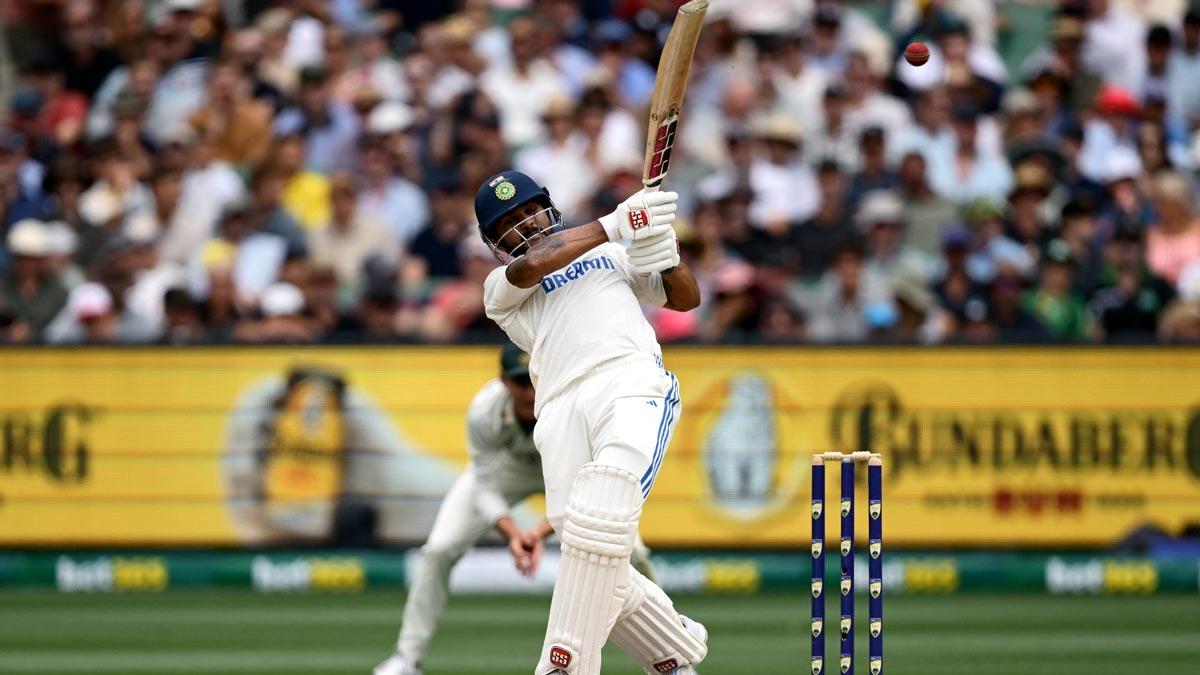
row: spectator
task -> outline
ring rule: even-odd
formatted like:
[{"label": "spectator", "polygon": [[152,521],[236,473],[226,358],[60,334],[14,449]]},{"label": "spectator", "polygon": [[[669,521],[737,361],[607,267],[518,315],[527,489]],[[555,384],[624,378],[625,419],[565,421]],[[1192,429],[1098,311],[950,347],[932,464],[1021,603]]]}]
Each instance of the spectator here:
[{"label": "spectator", "polygon": [[1200,90],[1193,84],[1200,80],[1200,6],[1192,5],[1184,16],[1180,43],[1177,49],[1173,50],[1169,58],[1166,83],[1168,102],[1168,110],[1171,120],[1189,131],[1200,127]]},{"label": "spectator", "polygon": [[1104,180],[1113,154],[1121,150],[1136,151],[1135,117],[1139,114],[1139,104],[1128,90],[1107,84],[1099,93],[1096,104],[1096,117],[1084,124],[1084,145],[1078,160],[1079,171],[1085,176],[1094,180]]},{"label": "spectator", "polygon": [[459,248],[464,240],[477,236],[473,208],[458,176],[446,176],[434,186],[431,207],[432,218],[412,243],[406,259],[405,278],[409,284],[421,284],[430,279],[441,282],[460,276],[462,271],[460,263]]},{"label": "spectator", "polygon": [[45,329],[67,302],[67,291],[48,266],[47,259],[52,252],[52,244],[45,225],[40,221],[28,219],[17,222],[9,229],[6,240],[6,247],[12,259],[10,272],[2,279],[2,303],[11,321],[8,331],[8,341],[19,343],[40,340]]},{"label": "spectator", "polygon": [[964,268],[973,282],[983,284],[990,282],[1001,273],[1022,278],[1032,278],[1036,259],[1027,248],[1005,234],[1004,208],[993,200],[981,199],[970,204],[963,212],[963,218],[970,232],[968,257]]},{"label": "spectator", "polygon": [[276,135],[301,134],[306,138],[308,168],[318,173],[330,174],[336,171],[349,171],[354,169],[357,155],[355,149],[360,132],[358,116],[348,103],[334,99],[331,94],[331,85],[328,71],[318,67],[306,67],[300,73],[297,105],[281,112],[273,124]]},{"label": "spectator", "polygon": [[977,135],[980,110],[973,105],[959,104],[953,110],[953,127],[956,145],[953,156],[931,156],[929,172],[931,186],[942,197],[960,204],[964,204],[976,198],[987,197],[998,199],[1007,195],[1013,183],[1012,171],[1004,157],[981,149]]},{"label": "spectator", "polygon": [[800,161],[799,151],[801,136],[799,126],[789,118],[781,115],[774,115],[758,122],[753,129],[756,139],[763,145],[763,151],[752,161],[748,178],[754,197],[749,214],[752,225],[777,233],[783,231],[792,223],[804,220],[814,214],[819,207],[820,194],[815,177],[809,168]]},{"label": "spectator", "polygon": [[1028,292],[1023,301],[1026,310],[1048,329],[1051,338],[1065,342],[1081,342],[1090,340],[1092,336],[1092,322],[1082,299],[1073,289],[1077,262],[1072,256],[1070,246],[1061,239],[1055,239],[1048,244],[1044,253],[1045,263],[1042,268],[1039,285]]},{"label": "spectator", "polygon": [[201,137],[211,143],[216,157],[235,166],[253,166],[262,161],[270,148],[270,125],[273,111],[267,102],[253,97],[252,84],[238,64],[231,60],[222,60],[213,65],[209,81],[207,103],[191,117],[191,122]]},{"label": "spectator", "polygon": [[862,199],[855,217],[856,223],[866,242],[867,257],[864,266],[864,275],[883,281],[891,287],[901,277],[919,279],[925,284],[931,276],[931,265],[921,253],[904,243],[903,204],[895,193],[889,190],[876,190],[866,194]]},{"label": "spectator", "polygon": [[805,303],[805,314],[809,319],[809,333],[814,340],[822,342],[840,342],[861,341],[867,337],[869,328],[867,311],[872,305],[887,304],[890,299],[886,284],[883,280],[868,276],[864,268],[864,254],[860,243],[851,243],[843,246],[833,253],[829,269],[810,293]]},{"label": "spectator", "polygon": [[1086,8],[1085,39],[1082,54],[1090,68],[1101,75],[1106,83],[1112,83],[1134,91],[1138,90],[1145,68],[1146,52],[1135,47],[1145,44],[1146,28],[1140,18],[1107,0],[1087,0],[1084,4]]},{"label": "spectator", "polygon": [[573,213],[582,208],[599,186],[598,159],[591,151],[587,138],[577,127],[578,114],[573,103],[569,99],[561,98],[550,101],[547,105],[542,118],[547,131],[544,140],[532,144],[515,157],[514,168],[527,174],[554,194],[555,204],[566,213]]},{"label": "spectator", "polygon": [[1166,308],[1160,321],[1158,335],[1160,341],[1171,344],[1193,344],[1200,343],[1200,304],[1194,302],[1186,302],[1177,300]]},{"label": "spectator", "polygon": [[1087,199],[1075,199],[1065,205],[1062,210],[1059,225],[1059,236],[1070,248],[1071,256],[1075,263],[1074,291],[1085,299],[1091,297],[1098,284],[1103,262],[1103,253],[1093,205]]},{"label": "spectator", "polygon": [[1152,271],[1173,285],[1178,282],[1183,269],[1200,258],[1200,222],[1196,217],[1196,199],[1188,180],[1181,174],[1169,172],[1155,176],[1153,188],[1153,200],[1159,221],[1147,231],[1146,254],[1147,264]]},{"label": "spectator", "polygon": [[324,226],[312,231],[309,236],[313,263],[320,265],[328,265],[334,270],[339,286],[348,287],[355,283],[361,275],[367,259],[378,256],[392,264],[398,263],[399,248],[391,232],[361,217],[358,212],[357,199],[353,181],[345,174],[335,176],[331,182],[332,212],[330,219]]},{"label": "spectator", "polygon": [[543,134],[541,119],[551,101],[570,96],[566,79],[539,52],[536,25],[530,18],[519,17],[510,22],[508,27],[512,56],[511,64],[496,64],[480,77],[480,87],[496,105],[500,113],[502,134],[505,143],[516,148],[521,148],[537,141]]},{"label": "spectator", "polygon": [[269,285],[261,294],[259,318],[241,320],[234,328],[232,336],[235,341],[254,343],[282,343],[301,344],[311,342],[316,335],[312,325],[303,315],[305,304],[304,296],[301,290],[290,284],[281,282]]},{"label": "spectator", "polygon": [[222,216],[219,235],[197,252],[190,264],[193,289],[202,297],[208,294],[208,282],[215,269],[227,268],[234,284],[236,305],[246,307],[256,307],[260,296],[266,287],[277,280],[287,254],[287,242],[279,236],[263,231],[262,214],[256,213],[248,202],[239,202],[228,206]]},{"label": "spectator", "polygon": [[853,241],[857,235],[851,224],[847,206],[845,179],[837,163],[827,159],[818,169],[818,183],[821,194],[821,207],[813,217],[794,230],[793,238],[801,260],[800,274],[806,281],[815,281],[825,273],[834,252]]},{"label": "spectator", "polygon": [[1046,327],[1025,308],[1022,283],[1020,279],[1010,274],[1002,274],[994,279],[989,288],[988,303],[990,317],[995,325],[996,337],[1003,342],[1020,343],[1035,343],[1047,341],[1052,337]]},{"label": "spectator", "polygon": [[1121,227],[1113,236],[1106,255],[1108,261],[1100,277],[1105,285],[1096,292],[1089,304],[1089,310],[1095,316],[1101,336],[1108,342],[1139,342],[1152,340],[1156,333],[1160,314],[1175,294],[1171,286],[1148,271],[1144,263],[1141,247],[1142,232],[1135,227]]},{"label": "spectator", "polygon": [[483,313],[482,301],[483,281],[498,263],[492,252],[480,238],[472,237],[462,241],[459,247],[460,264],[464,270],[461,278],[440,287],[431,299],[421,318],[420,329],[423,338],[434,341],[445,341],[459,338],[465,335],[494,334],[499,330]]},{"label": "spectator", "polygon": [[198,344],[204,340],[205,332],[196,303],[185,288],[175,287],[167,290],[163,295],[164,320],[163,333],[160,340],[163,344],[176,345]]},{"label": "spectator", "polygon": [[381,147],[368,143],[362,149],[362,178],[357,204],[359,216],[372,227],[389,229],[398,245],[406,247],[422,228],[428,217],[427,198],[417,186],[395,173],[392,157]]},{"label": "spectator", "polygon": [[953,203],[937,195],[929,184],[926,159],[919,151],[910,150],[904,156],[900,163],[897,179],[903,204],[903,217],[905,233],[905,243],[927,256],[935,257],[943,233],[958,221],[958,209]]},{"label": "spectator", "polygon": [[862,130],[858,140],[858,146],[860,150],[858,169],[851,182],[849,200],[854,203],[859,202],[867,193],[878,190],[891,190],[897,186],[897,176],[890,168],[885,150],[886,142],[884,129],[873,126]]}]

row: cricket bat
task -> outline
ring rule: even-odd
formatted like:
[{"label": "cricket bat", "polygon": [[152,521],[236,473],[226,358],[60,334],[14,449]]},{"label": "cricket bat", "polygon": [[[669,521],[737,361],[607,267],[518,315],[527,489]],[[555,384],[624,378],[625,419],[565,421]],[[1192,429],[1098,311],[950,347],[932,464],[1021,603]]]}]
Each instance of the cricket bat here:
[{"label": "cricket bat", "polygon": [[663,49],[657,71],[655,85],[651,102],[642,181],[646,191],[655,191],[659,189],[668,170],[679,118],[693,55],[709,4],[709,0],[692,0],[679,8]]}]

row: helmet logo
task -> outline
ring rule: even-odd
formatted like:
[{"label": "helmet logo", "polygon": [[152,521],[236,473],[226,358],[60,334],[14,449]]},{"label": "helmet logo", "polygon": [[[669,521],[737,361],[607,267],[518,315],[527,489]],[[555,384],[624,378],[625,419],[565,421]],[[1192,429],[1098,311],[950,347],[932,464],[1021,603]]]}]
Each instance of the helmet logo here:
[{"label": "helmet logo", "polygon": [[495,194],[498,199],[505,201],[512,199],[516,195],[517,189],[510,181],[504,181],[495,186]]}]

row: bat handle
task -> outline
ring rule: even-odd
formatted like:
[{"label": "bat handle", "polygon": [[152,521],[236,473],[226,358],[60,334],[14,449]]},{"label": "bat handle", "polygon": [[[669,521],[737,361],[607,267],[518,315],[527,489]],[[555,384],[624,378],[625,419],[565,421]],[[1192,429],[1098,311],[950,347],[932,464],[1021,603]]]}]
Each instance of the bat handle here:
[{"label": "bat handle", "polygon": [[660,180],[657,184],[653,185],[648,185],[644,183],[643,192],[648,193],[657,192],[661,190],[662,181]]}]

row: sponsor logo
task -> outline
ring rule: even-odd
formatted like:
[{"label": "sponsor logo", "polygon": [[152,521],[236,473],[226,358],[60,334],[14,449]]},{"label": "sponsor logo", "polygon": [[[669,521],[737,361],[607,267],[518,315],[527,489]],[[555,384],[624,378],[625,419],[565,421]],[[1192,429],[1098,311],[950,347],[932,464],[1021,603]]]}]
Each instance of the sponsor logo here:
[{"label": "sponsor logo", "polygon": [[847,517],[851,513],[852,507],[852,501],[848,499],[841,499],[841,517]]},{"label": "sponsor logo", "polygon": [[840,632],[843,637],[847,636],[851,633],[853,620],[849,617],[842,617],[840,621]]},{"label": "sponsor logo", "polygon": [[811,633],[814,638],[818,637],[822,634],[823,628],[823,623],[824,623],[822,619],[812,619],[811,624]]},{"label": "sponsor logo", "polygon": [[851,592],[853,583],[851,578],[842,578],[840,585],[840,591],[843,596],[847,595]]},{"label": "sponsor logo", "polygon": [[879,619],[871,619],[869,623],[870,635],[877,638],[881,635],[882,631],[882,621]]},{"label": "sponsor logo", "polygon": [[87,561],[77,561],[67,556],[61,556],[56,560],[55,571],[56,586],[63,592],[161,591],[167,589],[169,578],[167,565],[164,559],[157,557],[140,558],[102,557]]},{"label": "sponsor logo", "polygon": [[878,559],[881,553],[881,542],[877,540],[871,540],[869,548],[871,558]]},{"label": "sponsor logo", "polygon": [[517,190],[515,186],[511,182],[503,181],[494,187],[495,196],[502,201],[507,201],[516,196]]},{"label": "sponsor logo", "polygon": [[1200,478],[1200,407],[1184,413],[1163,409],[1131,411],[1120,406],[1108,409],[1091,406],[1077,411],[1049,408],[1017,412],[1003,409],[917,406],[914,410],[906,408],[900,395],[889,383],[860,382],[845,389],[833,405],[830,416],[831,445],[887,455],[889,477],[898,478],[910,472],[971,470],[1001,476],[1025,476],[1045,470],[1054,474],[1075,477],[1082,472],[1098,470],[1141,479],[1180,471]]},{"label": "sponsor logo", "polygon": [[566,649],[556,645],[551,648],[549,656],[549,659],[552,665],[564,668],[570,665],[572,658],[571,653]]},{"label": "sponsor logo", "polygon": [[878,500],[870,500],[869,505],[869,514],[871,519],[874,520],[878,519],[881,515],[881,502]]},{"label": "sponsor logo", "polygon": [[677,659],[671,658],[655,664],[653,665],[655,671],[661,673],[670,673],[678,667]]},{"label": "sponsor logo", "polygon": [[850,539],[842,539],[840,545],[840,551],[841,555],[845,556],[849,555],[852,543]]},{"label": "sponsor logo", "polygon": [[545,276],[541,281],[541,286],[544,292],[548,294],[585,275],[590,271],[599,269],[616,270],[615,264],[608,256],[600,255],[581,261],[577,261],[566,267],[560,272]]},{"label": "sponsor logo", "polygon": [[823,581],[818,579],[814,579],[811,583],[811,592],[813,597],[816,598],[820,597],[823,589]]},{"label": "sponsor logo", "polygon": [[502,175],[498,175],[489,182],[488,186],[494,188],[500,183],[506,181],[506,177]]},{"label": "sponsor logo", "polygon": [[820,657],[812,657],[811,662],[811,666],[810,671],[812,675],[820,675],[823,671],[823,659]]},{"label": "sponsor logo", "polygon": [[811,507],[812,518],[815,520],[821,517],[823,510],[823,502],[820,500],[813,500]]},{"label": "sponsor logo", "polygon": [[848,673],[852,666],[852,656],[845,655],[840,658],[840,671],[843,673]]},{"label": "sponsor logo", "polygon": [[357,558],[315,558],[301,557],[288,560],[274,560],[268,556],[258,555],[251,562],[251,574],[254,589],[265,592],[304,591],[360,591],[366,586],[366,576],[364,564]]},{"label": "sponsor logo", "polygon": [[882,659],[878,658],[875,658],[870,660],[870,666],[869,666],[871,675],[880,675],[882,672]]},{"label": "sponsor logo", "polygon": [[641,229],[649,224],[649,214],[645,209],[629,210],[628,215],[629,224],[633,230]]},{"label": "sponsor logo", "polygon": [[869,586],[869,591],[872,598],[876,598],[880,597],[882,590],[882,582],[879,580],[871,580]]},{"label": "sponsor logo", "polygon": [[820,557],[823,552],[823,542],[819,541],[813,541],[811,547],[811,554],[814,559]]},{"label": "sponsor logo", "polygon": [[0,411],[0,459],[0,476],[17,476],[23,474],[37,474],[53,486],[86,484],[90,475],[92,457],[91,426],[99,412],[97,408],[75,403],[61,403],[49,406],[40,413],[28,411]]}]

